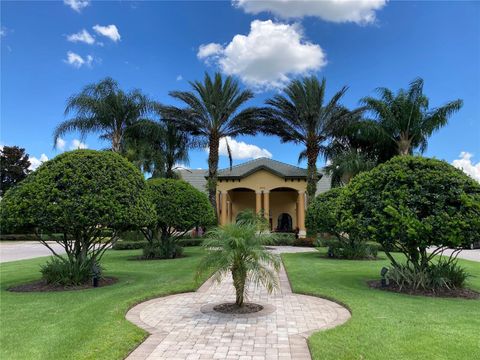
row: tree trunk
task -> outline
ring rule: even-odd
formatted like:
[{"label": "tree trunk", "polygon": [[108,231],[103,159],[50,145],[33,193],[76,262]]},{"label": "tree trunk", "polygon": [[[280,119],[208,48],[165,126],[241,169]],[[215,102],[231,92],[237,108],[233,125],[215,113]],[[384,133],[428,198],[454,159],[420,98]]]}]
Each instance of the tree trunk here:
[{"label": "tree trunk", "polygon": [[122,137],[119,131],[114,131],[112,135],[112,150],[113,152],[120,153],[121,151],[121,139]]},{"label": "tree trunk", "polygon": [[232,274],[236,295],[236,304],[238,307],[242,307],[244,303],[244,295],[245,289],[246,275],[241,271],[236,270],[232,269]]},{"label": "tree trunk", "polygon": [[214,210],[216,217],[217,215],[216,193],[217,189],[217,175],[219,156],[219,137],[216,133],[212,133],[209,138],[209,150],[208,165],[209,169],[207,186],[208,188],[209,200],[215,211]]},{"label": "tree trunk", "polygon": [[411,140],[411,139],[407,138],[409,137],[401,133],[400,138],[397,142],[398,150],[399,155],[403,156],[408,155],[410,154]]},{"label": "tree trunk", "polygon": [[307,206],[314,200],[316,192],[318,179],[318,175],[316,163],[317,161],[319,151],[317,143],[314,141],[310,141],[312,142],[307,143],[307,165],[308,163],[307,170]]}]

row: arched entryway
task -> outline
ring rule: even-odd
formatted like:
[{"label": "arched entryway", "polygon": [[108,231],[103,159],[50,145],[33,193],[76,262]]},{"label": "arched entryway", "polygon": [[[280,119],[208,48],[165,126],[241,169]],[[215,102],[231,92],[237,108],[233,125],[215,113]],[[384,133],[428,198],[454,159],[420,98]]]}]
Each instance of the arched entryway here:
[{"label": "arched entryway", "polygon": [[282,213],[278,216],[277,223],[277,228],[276,228],[278,232],[292,232],[293,230],[293,224],[292,217],[287,213]]}]

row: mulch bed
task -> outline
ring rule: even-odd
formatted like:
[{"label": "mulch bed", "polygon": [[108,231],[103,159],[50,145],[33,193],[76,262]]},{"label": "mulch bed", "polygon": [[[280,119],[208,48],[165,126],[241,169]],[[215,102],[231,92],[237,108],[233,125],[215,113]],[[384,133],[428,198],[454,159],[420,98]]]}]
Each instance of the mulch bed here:
[{"label": "mulch bed", "polygon": [[431,290],[417,289],[417,290],[405,288],[400,289],[397,285],[391,284],[386,287],[381,287],[381,281],[377,280],[366,281],[370,288],[374,288],[380,290],[412,295],[433,297],[444,298],[453,298],[476,299],[480,299],[480,293],[470,289],[465,288],[457,289],[444,289],[435,291]]},{"label": "mulch bed", "polygon": [[[44,280],[40,280],[33,282],[19,285],[8,288],[8,291],[17,292],[56,292],[63,291],[82,290],[94,288],[92,283],[90,282],[86,284],[73,286],[65,286],[59,285],[49,284]],[[99,280],[98,287],[103,287],[115,284],[119,280],[114,277],[105,277]]]},{"label": "mulch bed", "polygon": [[213,309],[218,312],[226,314],[248,314],[258,312],[264,309],[265,308],[261,305],[252,303],[244,303],[243,307],[239,307],[234,303],[225,303],[217,305],[213,308]]}]

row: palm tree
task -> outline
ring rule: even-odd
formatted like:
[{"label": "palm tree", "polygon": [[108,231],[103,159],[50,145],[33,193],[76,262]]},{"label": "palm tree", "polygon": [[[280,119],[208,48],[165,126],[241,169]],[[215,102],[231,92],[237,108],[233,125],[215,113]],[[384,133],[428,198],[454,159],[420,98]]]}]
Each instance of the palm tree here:
[{"label": "palm tree", "polygon": [[459,99],[448,103],[438,108],[429,109],[429,100],[423,93],[424,82],[420,77],[411,82],[407,90],[401,89],[395,94],[390,90],[386,88],[381,88],[377,89],[380,98],[367,97],[361,100],[375,117],[372,135],[380,140],[383,147],[389,149],[388,154],[394,154],[405,155],[412,154],[416,148],[422,153],[426,150],[428,142],[428,138],[437,130],[446,125],[450,116],[459,111],[463,104],[463,101]]},{"label": "palm tree", "polygon": [[258,232],[256,224],[228,224],[217,228],[208,233],[203,245],[206,250],[206,254],[199,264],[197,275],[197,280],[203,273],[210,273],[214,271],[213,279],[220,282],[222,278],[230,273],[233,279],[233,283],[236,293],[236,305],[241,308],[244,304],[244,299],[246,291],[247,281],[255,283],[255,285],[263,285],[269,293],[278,287],[278,279],[277,274],[280,268],[280,260],[278,256],[267,251],[264,246],[270,242],[270,235],[264,232]]},{"label": "palm tree", "polygon": [[279,136],[282,142],[291,142],[304,145],[306,149],[299,155],[299,161],[306,158],[308,167],[307,183],[307,199],[309,203],[315,197],[318,175],[316,163],[320,153],[324,152],[326,142],[332,135],[335,129],[339,127],[352,116],[363,111],[362,109],[349,111],[338,103],[348,89],[344,87],[325,104],[325,95],[326,79],[319,80],[313,76],[297,80],[293,80],[284,90],[285,95],[276,95],[265,103],[271,106],[261,127],[265,133]]},{"label": "palm tree", "polygon": [[141,170],[151,173],[153,178],[159,177],[170,178],[177,178],[178,176],[175,171],[178,164],[189,165],[189,149],[197,147],[197,144],[189,138],[188,134],[182,131],[171,122],[142,120],[129,128],[126,133],[127,149],[127,158],[136,164]]},{"label": "palm tree", "polygon": [[377,164],[375,161],[368,157],[368,155],[362,153],[359,149],[349,148],[333,156],[325,167],[325,171],[331,178],[331,187],[339,187],[348,184],[353,177],[362,172],[373,169]]},{"label": "palm tree", "polygon": [[176,91],[170,92],[170,96],[183,102],[187,107],[181,108],[173,106],[161,106],[160,111],[163,117],[191,135],[196,136],[207,145],[209,150],[208,163],[208,189],[210,201],[215,210],[217,208],[216,201],[217,172],[218,168],[220,138],[235,137],[239,135],[256,133],[258,124],[257,119],[261,110],[251,107],[240,110],[238,109],[254,96],[250,90],[241,90],[237,81],[230,76],[223,79],[220,73],[216,73],[213,79],[206,72],[203,83],[197,81],[189,82],[194,91]]},{"label": "palm tree", "polygon": [[88,85],[79,93],[72,96],[68,99],[65,111],[65,117],[74,112],[74,117],[59,124],[54,132],[54,144],[56,144],[58,138],[66,133],[73,131],[79,131],[83,138],[88,133],[100,133],[100,138],[111,142],[111,150],[122,154],[125,150],[124,137],[126,129],[137,122],[149,113],[153,108],[153,103],[143,94],[138,90],[133,90],[127,93],[120,89],[118,83],[109,76],[99,82]]}]

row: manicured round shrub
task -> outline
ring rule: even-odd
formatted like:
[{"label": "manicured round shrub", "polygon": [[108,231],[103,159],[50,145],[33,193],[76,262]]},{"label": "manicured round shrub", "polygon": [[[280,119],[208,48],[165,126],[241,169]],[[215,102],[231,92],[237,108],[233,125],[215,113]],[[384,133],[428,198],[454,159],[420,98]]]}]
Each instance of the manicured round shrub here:
[{"label": "manicured round shrub", "polygon": [[342,188],[334,188],[324,193],[320,194],[312,201],[308,207],[306,215],[305,224],[309,232],[313,234],[323,233],[336,234],[337,232],[337,211],[339,204],[339,198],[342,192]]},{"label": "manicured round shrub", "polygon": [[[396,261],[390,254],[388,249],[397,248],[404,253],[412,269],[423,270],[430,266],[434,255],[426,252],[428,247],[439,247],[438,253],[447,247],[459,248],[472,242],[480,237],[480,184],[459,170],[445,162],[421,157],[401,156],[393,159],[367,172],[357,175],[345,189],[342,198],[340,219],[342,228],[351,236],[371,239],[381,244],[394,266],[398,265]],[[455,261],[453,256],[449,261]]]},{"label": "manicured round shrub", "polygon": [[150,200],[155,207],[157,215],[154,223],[145,231],[145,235],[150,244],[145,248],[144,257],[149,258],[173,258],[181,254],[181,247],[178,240],[189,231],[197,227],[203,227],[215,224],[216,219],[213,208],[210,204],[206,195],[193,187],[193,186],[181,180],[169,179],[158,179],[152,179],[147,181],[148,192]]},{"label": "manicured round shrub", "polygon": [[[128,161],[116,153],[90,150],[79,150],[64,153],[45,163],[18,185],[6,193],[0,204],[2,226],[13,230],[17,227],[30,227],[35,229],[39,240],[48,247],[47,238],[55,241],[65,248],[67,256],[57,256],[59,260],[69,264],[72,268],[79,269],[86,263],[94,264],[99,261],[104,252],[117,237],[118,231],[150,225],[155,219],[155,211],[147,196],[145,180],[140,172]],[[87,281],[86,275],[81,281]]]}]

